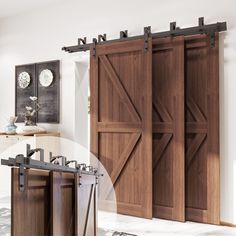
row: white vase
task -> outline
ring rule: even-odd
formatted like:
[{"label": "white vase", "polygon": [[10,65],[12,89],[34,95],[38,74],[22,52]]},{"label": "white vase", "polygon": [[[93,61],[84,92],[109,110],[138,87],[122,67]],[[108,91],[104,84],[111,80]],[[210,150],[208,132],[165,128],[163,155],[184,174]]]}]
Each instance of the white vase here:
[{"label": "white vase", "polygon": [[6,134],[11,135],[17,134],[16,133],[17,125],[16,127],[15,123],[17,119],[17,117],[11,116],[10,118],[9,116],[8,123],[8,124],[5,128],[5,130]]}]

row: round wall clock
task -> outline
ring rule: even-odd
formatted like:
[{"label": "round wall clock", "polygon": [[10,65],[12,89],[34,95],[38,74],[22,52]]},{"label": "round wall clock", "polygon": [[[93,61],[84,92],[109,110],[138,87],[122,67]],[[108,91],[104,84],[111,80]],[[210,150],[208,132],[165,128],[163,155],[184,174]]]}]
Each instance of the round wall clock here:
[{"label": "round wall clock", "polygon": [[44,87],[48,87],[52,84],[53,80],[53,74],[51,70],[47,69],[43,70],[42,70],[39,76],[39,80],[40,84]]},{"label": "round wall clock", "polygon": [[18,77],[18,83],[20,88],[24,89],[28,87],[30,83],[31,79],[29,73],[25,72],[21,72]]}]

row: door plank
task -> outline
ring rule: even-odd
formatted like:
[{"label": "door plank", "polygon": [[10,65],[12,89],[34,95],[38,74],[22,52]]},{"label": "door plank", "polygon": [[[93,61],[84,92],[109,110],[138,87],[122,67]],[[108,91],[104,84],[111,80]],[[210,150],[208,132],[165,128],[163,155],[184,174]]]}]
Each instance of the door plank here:
[{"label": "door plank", "polygon": [[98,131],[101,132],[107,132],[128,133],[137,133],[142,131],[141,123],[123,122],[98,122]]},{"label": "door plank", "polygon": [[207,122],[188,122],[186,125],[186,132],[189,133],[207,133]]}]

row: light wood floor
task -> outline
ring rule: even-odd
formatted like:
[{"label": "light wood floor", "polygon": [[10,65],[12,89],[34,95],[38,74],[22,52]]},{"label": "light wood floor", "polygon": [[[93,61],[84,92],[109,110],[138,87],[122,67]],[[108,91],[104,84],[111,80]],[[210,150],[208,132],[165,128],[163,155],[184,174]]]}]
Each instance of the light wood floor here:
[{"label": "light wood floor", "polygon": [[231,227],[219,226],[204,224],[190,222],[182,223],[177,222],[158,219],[149,220],[133,217],[121,215],[116,215],[116,223],[114,223],[114,217],[111,216],[111,214],[102,212],[103,213],[99,213],[99,227],[105,229],[134,234],[140,236],[236,236],[236,228]]}]

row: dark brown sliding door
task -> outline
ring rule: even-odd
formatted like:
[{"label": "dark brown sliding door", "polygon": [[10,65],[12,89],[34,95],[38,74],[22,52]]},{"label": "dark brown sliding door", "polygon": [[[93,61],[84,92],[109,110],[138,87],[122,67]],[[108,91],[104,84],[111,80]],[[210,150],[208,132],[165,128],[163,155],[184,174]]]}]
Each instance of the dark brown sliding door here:
[{"label": "dark brown sliding door", "polygon": [[219,135],[219,62],[218,35],[216,35],[215,47],[210,47],[210,37],[205,35],[185,38],[185,77],[186,111],[185,115],[186,129],[186,136],[185,140],[186,146],[186,220],[197,221],[207,223],[219,224]]},{"label": "dark brown sliding door", "polygon": [[[151,39],[148,40],[148,50],[145,50],[145,44],[144,40],[138,40],[100,45],[96,46],[96,56],[93,56],[93,49],[91,55],[91,150],[100,160],[110,175],[115,188],[118,205],[118,212],[125,214],[148,218],[152,218],[152,71],[151,67],[152,59],[152,46]],[[105,197],[109,202],[109,196],[110,190],[104,186]]]},{"label": "dark brown sliding door", "polygon": [[19,191],[19,168],[12,168],[12,210],[11,233],[14,236],[26,235],[43,236],[41,235],[50,236],[50,179],[48,171],[25,170],[25,188],[24,192]]},{"label": "dark brown sliding door", "polygon": [[153,40],[153,66],[152,70],[153,74],[153,216],[155,217],[174,220],[183,221],[185,220],[184,185],[184,37],[178,37],[176,38],[166,38]]},{"label": "dark brown sliding door", "polygon": [[51,213],[53,217],[51,217],[51,236],[62,236],[64,235],[69,236],[75,235],[75,205],[76,207],[75,200],[75,173],[55,172],[51,172]]}]

